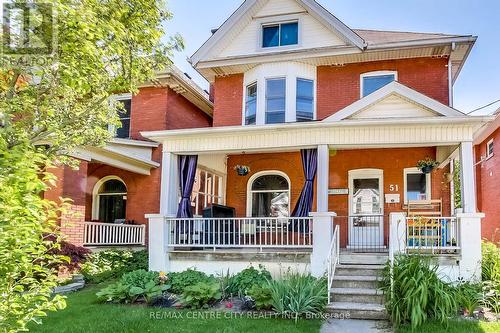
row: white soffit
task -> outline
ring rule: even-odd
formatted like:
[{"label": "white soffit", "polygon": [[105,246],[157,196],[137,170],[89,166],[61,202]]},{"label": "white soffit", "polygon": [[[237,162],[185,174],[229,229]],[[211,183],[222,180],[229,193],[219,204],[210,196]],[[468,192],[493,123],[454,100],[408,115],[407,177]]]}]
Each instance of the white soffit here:
[{"label": "white soffit", "polygon": [[[384,118],[419,117],[439,116],[450,117],[465,117],[464,113],[445,105],[398,82],[394,81],[373,93],[357,101],[323,120],[323,122],[335,122],[351,118],[354,119],[358,118],[369,119]],[[398,98],[401,102],[400,109],[395,109],[393,104]],[[374,110],[382,112],[381,116],[376,114]]]}]

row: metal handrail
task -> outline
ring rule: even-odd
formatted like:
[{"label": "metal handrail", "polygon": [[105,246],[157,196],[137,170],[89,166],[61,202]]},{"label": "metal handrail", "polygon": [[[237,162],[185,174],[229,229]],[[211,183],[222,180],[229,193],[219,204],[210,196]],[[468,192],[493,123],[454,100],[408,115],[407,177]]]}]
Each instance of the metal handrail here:
[{"label": "metal handrail", "polygon": [[334,231],[333,235],[328,254],[327,262],[328,270],[328,286],[327,290],[328,294],[328,303],[332,302],[331,301],[331,289],[333,284],[333,280],[336,268],[339,263],[340,255],[340,229],[339,225],[336,225]]}]

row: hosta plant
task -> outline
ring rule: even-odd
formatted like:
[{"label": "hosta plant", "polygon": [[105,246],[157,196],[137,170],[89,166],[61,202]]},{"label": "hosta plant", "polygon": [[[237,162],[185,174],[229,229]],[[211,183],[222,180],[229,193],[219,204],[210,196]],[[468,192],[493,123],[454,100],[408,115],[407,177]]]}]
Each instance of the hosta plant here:
[{"label": "hosta plant", "polygon": [[200,282],[185,288],[181,298],[181,302],[184,306],[192,308],[207,308],[208,306],[221,299],[220,285],[216,282],[208,283],[204,282]]}]

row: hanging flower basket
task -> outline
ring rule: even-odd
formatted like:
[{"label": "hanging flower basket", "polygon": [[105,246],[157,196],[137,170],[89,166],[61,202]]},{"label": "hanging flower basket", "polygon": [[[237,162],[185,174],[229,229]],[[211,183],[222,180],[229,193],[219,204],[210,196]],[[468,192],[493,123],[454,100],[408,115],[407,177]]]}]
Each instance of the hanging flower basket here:
[{"label": "hanging flower basket", "polygon": [[242,165],[236,165],[234,168],[239,176],[246,176],[250,172],[250,168],[248,166]]},{"label": "hanging flower basket", "polygon": [[426,158],[426,159],[418,161],[417,166],[417,168],[423,172],[425,174],[427,174],[431,172],[435,167],[439,165],[439,163],[429,157]]}]

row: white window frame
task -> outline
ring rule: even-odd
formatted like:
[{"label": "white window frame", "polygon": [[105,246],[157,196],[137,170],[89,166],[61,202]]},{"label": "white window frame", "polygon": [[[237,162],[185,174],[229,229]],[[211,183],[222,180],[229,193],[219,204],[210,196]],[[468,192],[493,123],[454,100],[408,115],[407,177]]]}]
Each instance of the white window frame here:
[{"label": "white window frame", "polygon": [[[262,176],[271,175],[276,175],[284,177],[287,181],[288,185],[288,196],[289,200],[288,207],[288,216],[290,216],[291,196],[291,183],[290,179],[287,174],[281,171],[275,170],[267,170],[263,171],[256,173],[250,177],[247,183],[247,217],[252,217],[253,195],[254,192],[265,192],[263,191],[253,191],[252,188],[253,182],[258,178]],[[268,192],[275,192],[273,189]]]},{"label": "white window frame", "polygon": [[[243,125],[249,126],[256,125],[257,125],[257,114],[258,110],[259,92],[259,85],[257,80],[254,81],[249,83],[245,85],[244,94],[243,118]],[[246,124],[247,108],[247,103],[248,91],[249,87],[253,86],[254,84],[256,88],[256,98],[255,102],[256,106],[255,115],[256,121],[255,119],[255,124]]]},{"label": "white window frame", "polygon": [[[129,119],[131,124],[132,108],[132,94],[130,93],[124,93],[126,94],[121,94],[112,96],[111,98],[112,98],[114,102],[126,100],[130,100],[131,102],[131,107],[130,118],[122,118],[125,119]],[[109,126],[108,124],[108,131],[114,136],[112,137],[116,137],[116,126],[110,124]],[[131,138],[130,137],[130,131],[131,129],[129,125],[129,134],[128,138]],[[123,138],[126,139],[128,139],[127,138]],[[122,119],[121,117],[120,120]]]},{"label": "white window frame", "polygon": [[[293,49],[302,47],[302,20],[300,16],[291,14],[293,15],[285,15],[280,17],[276,17],[262,18],[257,20],[259,24],[258,34],[257,43],[258,41],[257,51],[262,52],[271,51]],[[281,45],[269,47],[263,47],[263,35],[265,27],[270,26],[280,25],[279,32],[279,42],[281,35],[281,24],[294,23],[296,22],[298,25],[298,29],[297,44],[288,45],[282,46]]]},{"label": "white window frame", "polygon": [[366,97],[367,96],[363,96],[364,86],[364,78],[368,77],[372,77],[390,75],[394,75],[395,81],[398,81],[398,71],[384,70],[382,71],[376,71],[368,72],[360,74],[360,98]]},{"label": "white window frame", "polygon": [[[413,168],[405,168],[403,174],[404,179],[403,180],[403,185],[404,183],[403,190],[404,204],[406,205],[408,204],[407,191],[407,175],[410,174],[423,174],[423,172],[417,168],[415,167],[411,167]],[[431,188],[432,186],[431,177],[431,173],[427,173],[426,176],[426,200],[431,200],[432,198],[431,194],[432,194]]]},{"label": "white window frame", "polygon": [[490,148],[491,146],[493,151],[494,147],[494,139],[492,139],[488,141],[486,147],[486,159],[487,159],[491,158],[494,154],[494,153],[492,150],[490,154]]},{"label": "white window frame", "polygon": [[[202,209],[208,205],[208,198],[211,198],[211,203],[216,204],[224,204],[224,192],[223,194],[225,178],[223,174],[214,171],[203,167],[198,167],[196,171],[205,172],[205,180],[209,180],[208,179],[207,175],[219,177],[218,191],[218,195],[215,195],[215,182],[212,182],[211,187],[211,191],[208,191],[208,181],[205,181],[204,188],[197,191],[193,190],[191,196],[195,197],[194,206],[192,202],[190,203],[194,213],[198,212],[199,204],[200,206],[199,197],[200,193],[203,197],[203,203]],[[201,215],[194,214],[194,216],[199,216]]]},{"label": "white window frame", "polygon": [[[92,220],[98,220],[99,218],[99,201],[100,203],[99,197],[102,195],[122,195],[125,197],[127,197],[128,189],[127,185],[123,179],[119,177],[114,175],[109,175],[111,176],[106,176],[97,181],[93,188],[92,195]],[[100,194],[99,192],[100,188],[104,185],[104,183],[111,180],[117,180],[123,183],[127,191],[127,192],[123,193],[104,194]]]},{"label": "white window frame", "polygon": [[[264,88],[265,92],[264,99],[264,124],[268,124],[266,120],[268,111],[267,110],[267,100],[268,98],[267,93],[268,81],[272,81],[283,80],[285,84],[284,97],[284,105],[285,109],[283,110],[284,116],[285,119],[283,123],[287,123],[287,111],[288,107],[287,107],[289,92],[289,81],[287,77],[285,76],[277,76],[275,77],[266,77],[264,83]],[[278,123],[273,123],[270,125],[274,125]],[[277,113],[275,112],[270,112],[273,113]],[[257,125],[257,120],[256,122]],[[256,118],[257,119],[257,115]]]},{"label": "white window frame", "polygon": [[[313,104],[313,108],[312,112],[313,118],[309,121],[313,121],[317,119],[316,112],[316,90],[317,92],[316,85],[316,81],[317,80],[304,77],[298,76],[295,79],[295,105],[297,105],[297,101],[298,95],[297,91],[298,81],[300,80],[307,81],[311,81],[313,85],[313,98],[312,102]],[[297,107],[295,107],[295,122],[297,122]]]}]

